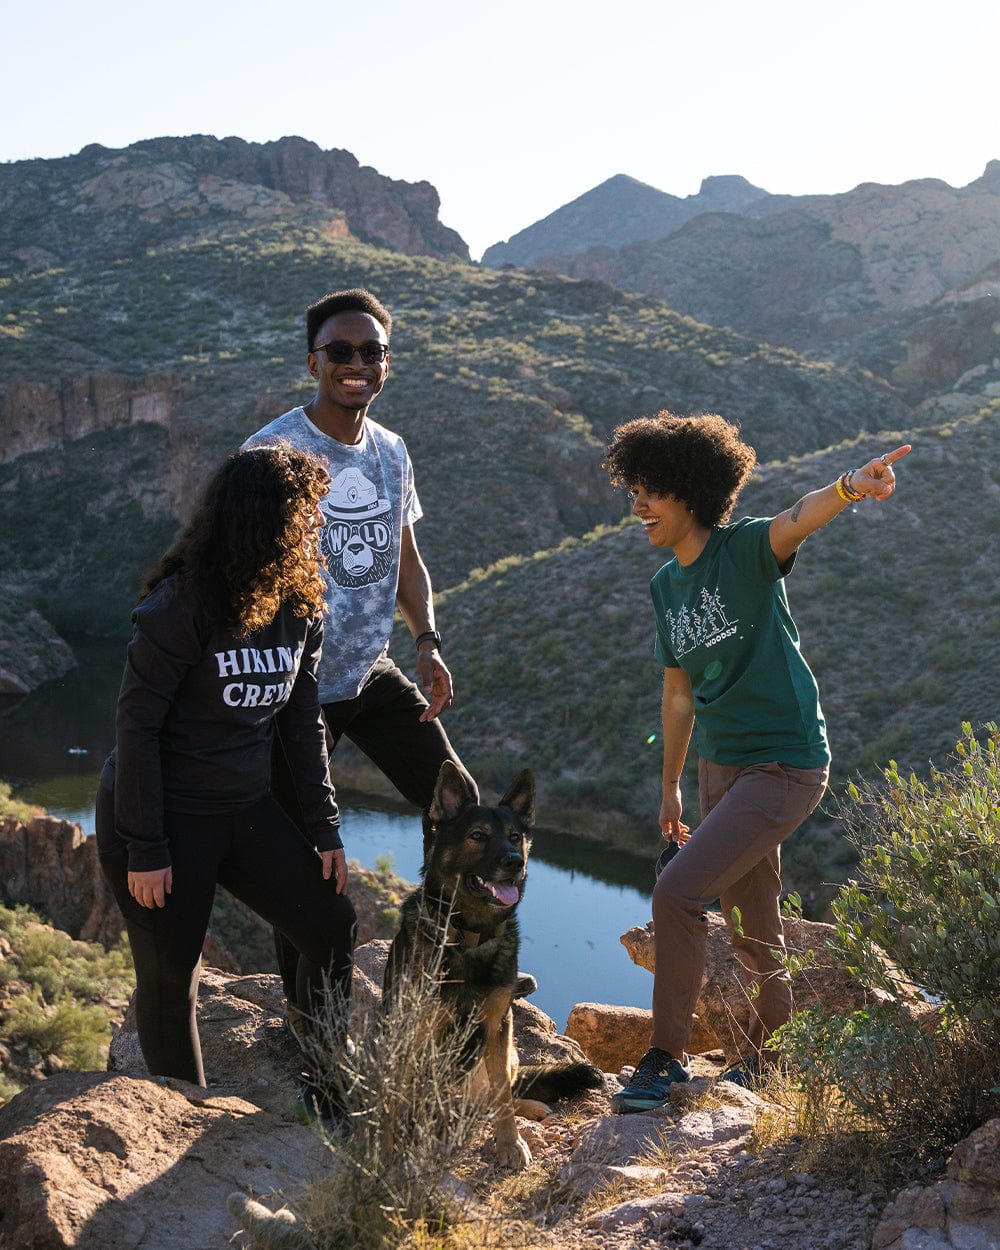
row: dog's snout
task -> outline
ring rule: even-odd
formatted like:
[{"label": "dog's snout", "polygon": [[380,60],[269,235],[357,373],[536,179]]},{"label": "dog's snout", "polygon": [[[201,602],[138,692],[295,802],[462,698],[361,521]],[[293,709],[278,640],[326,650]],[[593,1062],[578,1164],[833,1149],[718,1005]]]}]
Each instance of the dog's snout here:
[{"label": "dog's snout", "polygon": [[524,858],[521,853],[512,849],[506,852],[502,858],[501,865],[504,870],[515,871],[520,871],[524,865]]}]

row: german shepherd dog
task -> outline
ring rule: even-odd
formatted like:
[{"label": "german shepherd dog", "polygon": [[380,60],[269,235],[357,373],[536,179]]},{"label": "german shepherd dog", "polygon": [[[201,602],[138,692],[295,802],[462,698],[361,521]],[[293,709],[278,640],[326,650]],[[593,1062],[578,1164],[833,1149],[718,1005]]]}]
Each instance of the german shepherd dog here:
[{"label": "german shepherd dog", "polygon": [[496,806],[478,805],[462,773],[450,762],[443,763],[426,821],[422,884],[403,903],[400,929],[392,943],[384,976],[384,995],[391,996],[404,969],[435,968],[444,1021],[473,1028],[466,1058],[472,1087],[487,1092],[494,1112],[494,1137],[499,1165],[522,1170],[531,1163],[531,1151],[518,1132],[515,1114],[541,1119],[549,1110],[539,1099],[555,1099],[604,1085],[601,1071],[586,1062],[568,1062],[520,1067],[513,1035],[512,1000],[532,978],[519,978],[517,907],[523,897],[535,804],[535,781],[529,769],[520,772]]}]

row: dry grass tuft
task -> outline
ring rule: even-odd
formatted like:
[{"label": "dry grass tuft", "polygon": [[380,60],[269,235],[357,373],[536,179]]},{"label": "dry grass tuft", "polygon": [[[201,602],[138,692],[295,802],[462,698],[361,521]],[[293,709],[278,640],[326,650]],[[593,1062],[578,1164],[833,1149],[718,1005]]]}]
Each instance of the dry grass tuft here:
[{"label": "dry grass tuft", "polygon": [[476,1199],[452,1174],[489,1119],[488,1104],[470,1091],[463,1056],[473,1028],[438,1027],[440,1008],[433,969],[423,975],[403,976],[392,1002],[359,1022],[350,1054],[343,1047],[343,1005],[335,1003],[319,1022],[313,1044],[318,1085],[345,1110],[346,1135],[327,1137],[334,1160],[330,1175],[310,1186],[302,1206],[304,1219],[319,1250],[344,1245],[366,1250],[408,1245],[447,1246],[469,1220]]}]

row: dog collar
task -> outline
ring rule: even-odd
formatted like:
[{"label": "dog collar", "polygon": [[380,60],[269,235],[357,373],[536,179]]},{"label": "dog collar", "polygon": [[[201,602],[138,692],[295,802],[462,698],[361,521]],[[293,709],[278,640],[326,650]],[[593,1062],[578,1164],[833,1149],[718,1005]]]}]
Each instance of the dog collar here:
[{"label": "dog collar", "polygon": [[[463,945],[468,948],[478,947],[483,937],[482,933],[477,930],[463,928],[460,923],[456,923],[456,919],[453,915],[451,927],[458,933]],[[507,924],[505,920],[493,931],[491,936],[498,939],[504,934]],[[462,920],[459,915],[457,921]]]},{"label": "dog collar", "polygon": [[[440,940],[443,933],[446,941],[449,933],[457,934],[459,944],[466,948],[478,948],[483,936],[479,930],[465,928],[462,923],[463,918],[460,913],[451,913],[443,929],[440,925],[435,923],[427,913],[423,913],[418,922],[428,936],[435,942]],[[508,921],[503,921],[492,933],[491,937],[500,938],[505,932]]]}]

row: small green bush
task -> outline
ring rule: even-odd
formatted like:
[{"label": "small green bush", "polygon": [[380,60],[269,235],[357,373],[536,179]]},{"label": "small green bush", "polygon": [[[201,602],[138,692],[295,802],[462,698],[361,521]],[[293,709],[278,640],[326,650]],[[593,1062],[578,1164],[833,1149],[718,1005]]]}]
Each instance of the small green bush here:
[{"label": "small green bush", "polygon": [[[0,1072],[0,1104],[14,1094],[40,1059],[48,1069],[63,1067],[84,1071],[101,1070],[106,1066],[112,1024],[122,1016],[134,986],[134,971],[125,938],[108,952],[100,944],[77,941],[60,931],[46,926],[25,906],[13,908],[0,907],[0,931],[10,946],[10,953],[0,964],[0,985],[11,1003],[0,1018],[0,1042],[10,1050],[14,1062],[10,1072]],[[36,1056],[19,1069],[20,1057],[31,1051]]]},{"label": "small green bush", "polygon": [[[987,741],[982,745],[965,723],[952,768],[932,770],[926,783],[913,774],[903,778],[894,761],[884,772],[884,786],[850,787],[853,805],[844,812],[849,833],[859,852],[859,880],[847,882],[833,906],[836,927],[833,945],[849,969],[892,994],[915,984],[941,1002],[945,1015],[1000,1032],[1000,751],[997,725],[986,725]],[[900,975],[888,971],[879,951],[887,953]]]},{"label": "small green bush", "polygon": [[[883,772],[883,784],[852,785],[844,819],[859,854],[858,879],[847,882],[833,903],[833,955],[883,1001],[845,1018],[815,1008],[799,1013],[774,1036],[800,1092],[802,1129],[831,1139],[868,1138],[868,1161],[893,1168],[898,1162],[946,1152],[957,1140],[1000,1111],[1000,757],[996,724],[985,725],[986,742],[979,742],[968,723],[948,769],[931,768],[929,780],[902,775],[894,761]],[[905,1005],[913,1003],[915,989],[927,998],[927,1012],[916,1017]]]},{"label": "small green bush", "polygon": [[33,992],[16,997],[6,1015],[3,1030],[4,1039],[12,1045],[31,1047],[44,1058],[56,1057],[63,1066],[80,1071],[102,1070],[106,1067],[110,1035],[108,1015],[100,1006],[82,1004],[67,993],[62,994],[50,1005],[36,987]]},{"label": "small green bush", "polygon": [[27,821],[41,814],[43,809],[37,806],[23,802],[12,797],[12,788],[9,783],[0,781],[0,819],[9,818],[21,821]]}]

